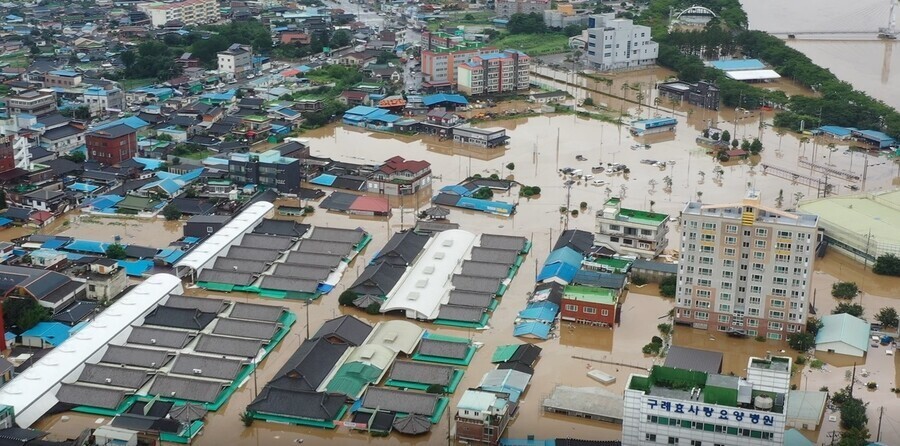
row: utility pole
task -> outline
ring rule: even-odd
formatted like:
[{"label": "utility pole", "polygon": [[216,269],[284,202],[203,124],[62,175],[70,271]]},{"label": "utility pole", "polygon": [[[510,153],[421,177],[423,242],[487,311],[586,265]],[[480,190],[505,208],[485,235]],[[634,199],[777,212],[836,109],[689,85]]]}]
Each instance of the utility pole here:
[{"label": "utility pole", "polygon": [[877,433],[876,438],[876,442],[880,442],[881,436],[881,429],[884,409],[883,405],[880,409],[879,416]]},{"label": "utility pole", "polygon": [[835,444],[835,440],[839,438],[840,436],[840,432],[838,431],[832,431],[828,433],[827,432],[827,437],[830,438],[830,445],[832,446]]}]

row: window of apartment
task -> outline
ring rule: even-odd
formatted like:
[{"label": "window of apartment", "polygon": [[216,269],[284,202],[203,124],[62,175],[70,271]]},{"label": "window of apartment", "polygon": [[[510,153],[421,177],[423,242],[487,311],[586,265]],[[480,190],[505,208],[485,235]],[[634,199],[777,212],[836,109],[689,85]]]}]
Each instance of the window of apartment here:
[{"label": "window of apartment", "polygon": [[752,266],[754,271],[764,271],[764,265],[759,263],[754,263]]},{"label": "window of apartment", "polygon": [[619,231],[621,230],[621,226],[619,225],[611,225],[613,224],[609,225],[609,229],[612,231]]},{"label": "window of apartment", "polygon": [[774,270],[776,274],[787,274],[788,272],[788,267],[784,266],[775,266],[775,268]]},{"label": "window of apartment", "polygon": [[609,311],[606,309],[602,309],[601,311],[601,315],[603,316],[607,316],[609,315]]},{"label": "window of apartment", "polygon": [[729,256],[734,256],[736,252],[735,248],[726,248],[728,247],[724,248],[724,255]]},{"label": "window of apartment", "polygon": [[731,294],[729,293],[720,292],[719,295],[719,299],[727,302],[731,300]]},{"label": "window of apartment", "polygon": [[792,247],[792,243],[784,243],[780,242],[776,244],[776,249],[781,250],[789,251]]},{"label": "window of apartment", "polygon": [[700,264],[703,264],[710,265],[713,263],[713,259],[712,257],[702,256],[700,258]]},{"label": "window of apartment", "polygon": [[700,298],[704,298],[708,299],[710,296],[710,291],[708,290],[697,290],[696,296]]},{"label": "window of apartment", "polygon": [[719,312],[727,313],[731,311],[731,309],[730,305],[726,304],[719,304]]},{"label": "window of apartment", "polygon": [[702,229],[707,230],[714,230],[716,229],[716,225],[715,223],[705,222],[702,225]]},{"label": "window of apartment", "polygon": [[747,319],[746,322],[748,326],[753,327],[757,327],[758,325],[758,320],[754,319]]},{"label": "window of apartment", "polygon": [[679,438],[677,437],[668,437],[668,444],[679,444]]},{"label": "window of apartment", "polygon": [[725,229],[727,233],[736,234],[738,231],[738,226],[736,225],[726,225],[726,229]]},{"label": "window of apartment", "polygon": [[735,245],[736,243],[736,237],[732,236],[727,236],[725,239],[726,246],[727,245]]},{"label": "window of apartment", "polygon": [[711,280],[707,279],[698,279],[697,284],[699,286],[706,287],[710,287],[713,285],[712,284]]},{"label": "window of apartment", "polygon": [[761,282],[762,280],[762,275],[757,274],[753,274],[750,279],[754,282]]},{"label": "window of apartment", "polygon": [[706,312],[697,311],[695,314],[695,317],[696,319],[705,321],[708,320],[708,313]]},{"label": "window of apartment", "polygon": [[765,260],[765,253],[760,251],[754,251],[754,260]]},{"label": "window of apartment", "polygon": [[756,235],[759,237],[766,237],[767,235],[767,229],[763,228],[757,228],[756,231]]},{"label": "window of apartment", "polygon": [[701,239],[702,241],[707,242],[714,242],[715,240],[715,236],[710,234],[702,234]]},{"label": "window of apartment", "polygon": [[776,277],[774,278],[773,279],[773,284],[776,285],[787,285],[787,279],[782,277]]},{"label": "window of apartment", "polygon": [[769,318],[772,319],[783,319],[784,317],[784,313],[785,312],[781,311],[770,310],[769,313]]},{"label": "window of apartment", "polygon": [[651,442],[656,442],[656,438],[657,438],[656,434],[646,433],[645,436],[645,440]]},{"label": "window of apartment", "polygon": [[723,266],[727,268],[731,268],[734,267],[734,260],[726,259],[724,260],[723,261]]},{"label": "window of apartment", "polygon": [[714,253],[715,251],[714,247],[710,246],[701,246],[701,252],[706,253]]},{"label": "window of apartment", "polygon": [[590,307],[583,307],[583,312],[586,314],[596,314],[596,308]]},{"label": "window of apartment", "polygon": [[567,311],[577,312],[578,310],[578,306],[576,305],[571,304],[567,304],[566,303],[565,308]]},{"label": "window of apartment", "polygon": [[690,446],[702,446],[702,441],[698,440],[691,440]]},{"label": "window of apartment", "polygon": [[783,231],[779,230],[776,235],[780,238],[791,238],[793,234],[791,232],[787,231]]},{"label": "window of apartment", "polygon": [[[729,320],[729,316],[727,315],[719,315],[718,319],[719,323],[727,323]],[[725,330],[721,330],[719,331],[723,331]]]},{"label": "window of apartment", "polygon": [[767,337],[770,339],[777,340],[781,340],[782,336],[780,333],[768,333]]},{"label": "window of apartment", "polygon": [[769,323],[768,321],[768,329],[771,330],[775,330],[779,331],[782,330],[782,324],[783,323],[770,321]]},{"label": "window of apartment", "polygon": [[750,287],[750,293],[756,294],[760,294],[761,292],[761,287],[755,285]]}]

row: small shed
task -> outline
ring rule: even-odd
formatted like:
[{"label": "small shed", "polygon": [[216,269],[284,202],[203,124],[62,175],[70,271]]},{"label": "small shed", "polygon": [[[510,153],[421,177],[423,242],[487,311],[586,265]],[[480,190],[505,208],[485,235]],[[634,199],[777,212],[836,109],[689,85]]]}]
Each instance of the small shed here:
[{"label": "small shed", "polygon": [[871,324],[849,314],[843,313],[825,316],[820,319],[823,324],[816,336],[816,351],[821,351],[859,357],[863,357],[867,352]]}]

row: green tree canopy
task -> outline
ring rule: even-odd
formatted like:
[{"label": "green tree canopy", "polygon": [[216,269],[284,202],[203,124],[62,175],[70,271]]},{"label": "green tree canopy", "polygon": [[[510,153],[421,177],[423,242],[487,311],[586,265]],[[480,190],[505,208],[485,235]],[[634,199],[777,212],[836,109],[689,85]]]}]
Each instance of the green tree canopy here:
[{"label": "green tree canopy", "polygon": [[49,320],[51,316],[50,310],[39,305],[37,301],[30,297],[9,297],[3,304],[3,317],[5,326],[9,329],[15,328],[15,333],[20,333],[28,330],[36,325],[40,322]]},{"label": "green tree canopy", "polygon": [[111,259],[121,260],[127,257],[125,249],[120,243],[110,244],[106,249],[106,256]]},{"label": "green tree canopy", "polygon": [[854,282],[839,282],[833,284],[831,293],[833,297],[841,299],[851,299],[856,297],[859,292],[858,285]]},{"label": "green tree canopy", "polygon": [[181,211],[174,204],[170,203],[163,208],[162,214],[167,221],[173,221],[181,219]]},{"label": "green tree canopy", "polygon": [[900,276],[900,258],[893,254],[885,254],[878,257],[874,263],[872,271],[876,274],[894,276]]},{"label": "green tree canopy", "polygon": [[548,30],[543,20],[543,16],[536,13],[523,14],[521,13],[516,13],[511,16],[507,24],[507,29],[510,34],[539,34],[544,33]]},{"label": "green tree canopy", "polygon": [[881,323],[883,327],[896,328],[900,322],[900,318],[898,318],[898,313],[896,309],[892,307],[884,307],[875,315],[875,319]]},{"label": "green tree canopy", "polygon": [[864,313],[864,308],[859,304],[855,303],[841,302],[832,312],[832,314],[849,314],[853,316],[861,318]]},{"label": "green tree canopy", "polygon": [[790,347],[798,351],[804,352],[809,350],[815,346],[815,336],[810,333],[806,332],[804,333],[793,333],[787,336],[787,340]]}]

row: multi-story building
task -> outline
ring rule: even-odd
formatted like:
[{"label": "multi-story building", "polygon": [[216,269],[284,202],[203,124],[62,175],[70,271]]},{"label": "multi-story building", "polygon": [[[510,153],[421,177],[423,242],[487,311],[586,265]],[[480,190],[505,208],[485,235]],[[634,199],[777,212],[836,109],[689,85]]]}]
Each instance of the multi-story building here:
[{"label": "multi-story building", "polygon": [[701,329],[780,340],[792,333],[805,331],[817,236],[818,216],[789,212],[761,205],[759,191],[750,190],[741,203],[718,205],[689,202],[683,210],[678,281],[676,296],[675,322]]},{"label": "multi-story building", "polygon": [[28,171],[31,167],[31,153],[29,149],[31,145],[28,140],[29,139],[14,134],[0,135],[0,173],[6,172],[18,168]]},{"label": "multi-story building", "polygon": [[97,85],[86,88],[83,93],[82,101],[89,109],[92,115],[102,114],[107,112],[114,113],[121,112],[125,106],[125,93],[114,83],[110,83],[102,86]]},{"label": "multi-story building", "polygon": [[175,20],[179,21],[187,25],[195,25],[216,22],[220,17],[219,6],[217,0],[186,0],[178,2],[170,3],[156,2],[142,3],[137,6],[138,10],[145,13],[150,18],[151,24],[154,28],[164,26],[167,22]]},{"label": "multi-story building", "polygon": [[87,287],[86,298],[106,302],[111,300],[124,290],[128,283],[128,280],[124,269],[118,265],[118,262],[112,259],[99,259],[89,265],[88,269],[80,277],[86,280]]},{"label": "multi-story building", "polygon": [[499,444],[500,439],[507,427],[516,404],[511,402],[508,394],[471,389],[465,391],[457,406],[457,411],[455,417],[455,426],[458,439],[483,444],[494,445]]},{"label": "multi-story building", "polygon": [[571,285],[565,287],[560,307],[562,320],[571,321],[593,325],[614,327],[618,308],[618,300],[622,290],[610,288],[589,286],[577,286]]},{"label": "multi-story building", "polygon": [[468,62],[460,65],[457,70],[457,85],[460,92],[470,95],[506,93],[527,90],[530,86],[529,82],[530,76],[529,68],[530,64],[530,57],[523,53],[516,50],[506,50],[501,52],[478,55]]},{"label": "multi-story building", "polygon": [[542,15],[544,11],[551,9],[551,4],[550,0],[495,0],[495,11],[497,16],[502,17],[509,17],[516,13],[527,14],[534,13]]},{"label": "multi-story building", "polygon": [[57,110],[57,99],[56,94],[53,90],[47,89],[31,90],[14,95],[8,96],[5,100],[8,113],[12,115],[24,113],[39,116],[51,113]]},{"label": "multi-story building", "polygon": [[719,89],[712,83],[705,81],[701,81],[697,83],[690,83],[679,81],[671,81],[658,84],[658,89],[661,96],[664,96],[676,101],[685,101],[692,105],[696,105],[713,110],[718,110],[720,102]]},{"label": "multi-story building", "polygon": [[301,172],[299,159],[282,156],[278,150],[270,150],[262,153],[250,153],[232,154],[229,160],[229,177],[235,184],[242,185],[252,184],[271,189],[276,189],[279,193],[290,194],[298,194],[300,189]]},{"label": "multi-story building", "polygon": [[547,10],[543,11],[543,19],[547,27],[552,28],[564,28],[569,25],[584,26],[587,22],[587,16],[576,14],[574,9],[571,4],[558,6],[565,6],[568,8],[559,8],[555,10]]},{"label": "multi-story building", "polygon": [[233,44],[227,49],[217,53],[218,59],[218,70],[223,73],[229,75],[234,79],[242,79],[252,72],[252,65],[253,55],[251,46],[237,44]]},{"label": "multi-story building", "polygon": [[367,191],[390,195],[411,195],[431,184],[431,174],[430,163],[423,161],[406,160],[398,155],[389,159],[368,178]]},{"label": "multi-story building", "polygon": [[655,64],[658,54],[658,43],[651,41],[651,31],[650,27],[634,24],[631,19],[616,18],[614,13],[592,15],[588,18],[587,41],[587,60],[596,68],[603,71],[607,71],[636,68]]},{"label": "multi-story building", "polygon": [[446,48],[438,47],[421,51],[421,67],[423,78],[423,85],[427,88],[451,87],[456,85],[456,77],[457,67],[471,61],[476,57],[496,52],[496,48],[487,48],[478,43],[468,43]]},{"label": "multi-story building", "polygon": [[43,85],[46,88],[56,87],[67,88],[72,88],[78,86],[82,83],[82,74],[75,71],[69,70],[56,70],[47,72],[44,76]]},{"label": "multi-story building", "polygon": [[665,214],[622,208],[620,198],[610,198],[605,203],[602,210],[598,211],[596,215],[595,244],[608,246],[621,254],[637,255],[642,258],[654,258],[661,254],[668,244],[667,234],[668,230],[667,223],[669,216]]},{"label": "multi-story building", "polygon": [[631,374],[625,392],[622,445],[627,446],[642,446],[650,444],[745,446],[758,446],[784,444],[787,396],[790,389],[791,357],[756,358],[750,357],[745,378],[654,365],[649,375]]},{"label": "multi-story building", "polygon": [[85,139],[88,159],[95,160],[105,165],[115,165],[132,158],[136,156],[137,152],[137,146],[136,129],[122,123],[114,126],[92,131],[86,134]]}]

